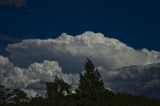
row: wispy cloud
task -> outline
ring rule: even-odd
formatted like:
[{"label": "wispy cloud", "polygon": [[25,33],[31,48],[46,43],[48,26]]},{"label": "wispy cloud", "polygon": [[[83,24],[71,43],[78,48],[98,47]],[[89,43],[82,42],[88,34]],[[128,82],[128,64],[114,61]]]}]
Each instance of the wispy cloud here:
[{"label": "wispy cloud", "polygon": [[18,38],[4,34],[0,34],[0,41],[7,42],[15,42],[19,40]]},{"label": "wispy cloud", "polygon": [[21,7],[26,5],[26,0],[0,0],[0,5],[10,6]]}]

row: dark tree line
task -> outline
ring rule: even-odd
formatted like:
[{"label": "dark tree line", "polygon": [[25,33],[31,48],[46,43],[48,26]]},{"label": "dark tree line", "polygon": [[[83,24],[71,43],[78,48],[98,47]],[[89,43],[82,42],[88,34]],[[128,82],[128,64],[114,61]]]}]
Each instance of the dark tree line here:
[{"label": "dark tree line", "polygon": [[[71,86],[62,79],[57,77],[55,79],[53,82],[46,82],[46,87],[47,93],[45,98],[39,96],[29,99],[26,94],[22,91],[17,91],[15,96],[10,99],[14,102],[9,103],[3,102],[0,106],[160,106],[160,100],[155,100],[144,97],[138,96],[134,96],[126,94],[114,93],[106,89],[105,89],[103,81],[99,72],[95,67],[91,61],[92,60],[87,59],[85,62],[85,72],[82,74],[80,74],[80,78],[78,87],[75,91],[75,93],[71,93]],[[0,92],[0,97],[2,100],[3,96],[1,96],[4,92]],[[0,86],[0,87],[4,87],[2,86]]]}]

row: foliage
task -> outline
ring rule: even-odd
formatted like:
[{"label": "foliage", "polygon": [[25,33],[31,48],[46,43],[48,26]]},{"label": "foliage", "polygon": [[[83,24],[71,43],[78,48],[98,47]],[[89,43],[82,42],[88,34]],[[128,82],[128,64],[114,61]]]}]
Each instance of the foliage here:
[{"label": "foliage", "polygon": [[[101,76],[99,72],[95,68],[92,62],[88,59],[87,59],[85,63],[85,69],[86,69],[84,73],[80,75],[79,85],[77,89],[75,94],[71,93],[71,88],[69,84],[65,82],[64,81],[64,80],[57,77],[55,78],[54,82],[48,82],[46,83],[47,89],[47,98],[44,98],[39,96],[32,98],[29,101],[27,96],[24,92],[19,90],[15,90],[15,94],[16,94],[12,99],[13,102],[8,103],[4,102],[0,104],[0,106],[90,106],[88,105],[97,106],[160,106],[160,100],[150,99],[145,97],[139,96],[135,96],[127,94],[125,94],[115,93],[104,88],[103,79],[102,81]],[[4,99],[5,98],[7,97],[3,97],[3,96],[5,92],[1,91],[0,93],[0,97]],[[5,87],[4,86],[0,86],[0,89]]]},{"label": "foliage", "polygon": [[76,93],[78,97],[79,105],[82,104],[84,103],[82,102],[86,102],[86,106],[89,105],[99,104],[101,99],[101,97],[104,93],[105,89],[103,81],[100,74],[91,61],[92,60],[87,59],[85,63],[85,72],[82,74],[80,74],[79,86],[78,87],[76,90]]},{"label": "foliage", "polygon": [[48,82],[46,83],[47,87],[47,97],[50,98],[56,98],[62,96],[71,94],[70,93],[70,87],[71,89],[70,85],[65,82],[63,81],[65,80],[58,78],[57,75],[54,81],[55,82]]},{"label": "foliage", "polygon": [[69,95],[71,91],[70,90],[71,86],[70,88],[70,85],[67,83],[63,81],[65,80],[58,78],[57,75],[54,81],[55,82],[48,82],[46,83],[47,89],[47,94],[48,102],[51,106],[51,104],[56,104],[54,105],[59,106],[59,102],[60,103],[62,98],[66,95]]}]

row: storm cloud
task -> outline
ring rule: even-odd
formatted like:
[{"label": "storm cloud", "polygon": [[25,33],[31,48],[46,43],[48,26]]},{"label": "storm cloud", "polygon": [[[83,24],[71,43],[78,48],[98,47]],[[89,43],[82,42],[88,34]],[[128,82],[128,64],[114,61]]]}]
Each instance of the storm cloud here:
[{"label": "storm cloud", "polygon": [[106,70],[102,68],[99,68],[100,71],[103,77],[105,84],[106,87],[116,92],[127,93],[135,95],[141,95],[154,98],[160,98],[160,78],[160,63],[156,63],[158,64],[143,65],[135,66],[129,66],[113,70]]},{"label": "storm cloud", "polygon": [[[45,82],[52,81],[54,80],[55,76],[57,76],[61,78],[66,82],[67,82],[73,86],[74,90],[75,88],[79,82],[79,75],[77,74],[67,74],[62,72],[62,68],[58,65],[58,62],[45,60],[41,63],[36,62],[32,64],[27,68],[22,68],[15,66],[9,61],[7,57],[0,56],[0,76],[1,84],[6,86],[7,87],[12,88],[16,88],[21,89],[25,91],[30,95],[32,96],[37,94],[41,95],[45,95],[46,90],[45,86]],[[160,95],[160,64],[158,63],[156,64],[145,65],[133,66],[129,66],[111,70],[107,70],[102,67],[97,67],[101,74],[106,88],[111,90],[115,92],[127,93],[135,95],[142,95],[147,97],[156,98],[160,98],[159,93]]]},{"label": "storm cloud", "polygon": [[19,66],[22,67],[27,67],[31,64],[35,62],[41,62],[44,60],[53,60],[58,61],[61,67],[63,68],[64,72],[70,72],[75,73],[80,72],[84,69],[83,66],[83,62],[85,59],[87,57],[94,61],[97,66],[101,66],[105,68],[106,69],[114,69],[119,68],[124,66],[137,65],[145,65],[153,63],[157,63],[160,62],[160,52],[152,50],[152,51],[146,50],[148,49],[137,50],[131,47],[130,47],[116,39],[112,38],[105,37],[103,34],[99,33],[89,32],[89,31],[80,35],[72,36],[65,33],[64,33],[57,38],[55,39],[32,39],[24,40],[21,42],[14,44],[9,45],[6,49],[9,54],[9,58],[14,64]]},{"label": "storm cloud", "polygon": [[56,75],[58,76],[66,81],[72,85],[77,85],[79,80],[79,76],[78,74],[85,70],[83,65],[86,57],[90,58],[93,62],[102,75],[105,85],[105,87],[115,92],[123,92],[136,95],[141,95],[154,98],[160,98],[160,63],[160,52],[154,50],[150,51],[146,49],[138,50],[128,46],[120,41],[113,38],[109,38],[100,33],[88,32],[82,33],[84,34],[74,36],[68,35],[64,33],[56,39],[30,39],[24,40],[18,43],[8,45],[6,49],[9,54],[8,57],[0,56],[0,78],[1,84],[11,88],[18,88],[23,89],[30,93],[37,92],[38,94],[38,90],[44,90],[44,84],[40,81],[53,81]]}]

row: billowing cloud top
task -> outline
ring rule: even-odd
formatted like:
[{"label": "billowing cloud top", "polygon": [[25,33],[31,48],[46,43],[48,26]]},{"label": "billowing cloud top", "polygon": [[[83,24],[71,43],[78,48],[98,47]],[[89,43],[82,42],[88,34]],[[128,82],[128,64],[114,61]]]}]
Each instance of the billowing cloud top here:
[{"label": "billowing cloud top", "polygon": [[38,63],[36,62],[32,64],[27,68],[20,68],[13,65],[6,57],[0,56],[0,78],[1,84],[2,84],[10,88],[24,88],[31,84],[42,81],[46,82],[49,81],[53,81],[55,77],[56,76],[57,76],[64,79],[66,82],[71,83],[75,83],[79,82],[76,80],[75,80],[76,76],[78,79],[78,76],[76,75],[73,76],[72,74],[64,74],[61,69],[61,68],[58,64],[58,63],[54,61],[50,61],[44,60],[43,63]]},{"label": "billowing cloud top", "polygon": [[89,32],[89,31],[80,35],[74,36],[68,35],[64,32],[62,35],[55,39],[48,39],[44,40],[38,39],[33,39],[23,40],[22,42],[14,44],[8,45],[7,49],[6,49],[9,54],[9,59],[15,64],[22,67],[28,67],[28,66],[36,61],[38,62],[42,62],[44,60],[54,60],[59,62],[60,66],[62,66],[63,70],[66,72],[70,72],[74,73],[81,72],[83,69],[83,62],[87,56],[88,57],[91,58],[95,63],[97,66],[101,66],[107,69],[113,69],[119,68],[124,66],[135,65],[143,65],[160,62],[160,52],[154,51],[150,51],[146,49],[138,50],[136,50],[117,40],[112,38],[105,37],[103,34],[99,33]]},{"label": "billowing cloud top", "polygon": [[9,57],[0,56],[0,83],[8,87],[14,88],[18,88],[23,89],[32,94],[36,91],[37,92],[41,92],[41,90],[45,90],[45,81],[52,81],[57,76],[61,77],[67,82],[71,84],[78,84],[79,77],[77,73],[81,73],[84,69],[83,66],[85,58],[88,57],[93,61],[96,66],[102,66],[98,68],[102,74],[106,88],[110,89],[117,92],[125,92],[138,95],[142,95],[155,98],[160,98],[160,63],[160,52],[156,51],[150,51],[146,49],[136,50],[115,39],[111,38],[104,37],[104,35],[100,33],[86,32],[82,34],[75,36],[71,36],[64,33],[56,39],[48,39],[44,40],[38,39],[28,39],[18,43],[9,45],[6,49],[9,54]]}]

